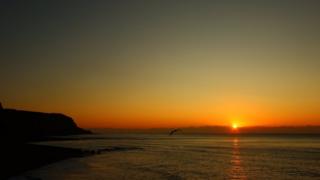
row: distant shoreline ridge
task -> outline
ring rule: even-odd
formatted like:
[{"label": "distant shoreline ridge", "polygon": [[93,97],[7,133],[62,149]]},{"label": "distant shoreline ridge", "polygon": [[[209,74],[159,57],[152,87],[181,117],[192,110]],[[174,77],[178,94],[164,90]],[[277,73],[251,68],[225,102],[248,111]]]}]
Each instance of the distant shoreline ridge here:
[{"label": "distant shoreline ridge", "polygon": [[15,143],[31,141],[43,140],[52,136],[60,136],[82,134],[91,134],[90,130],[81,129],[83,128],[78,127],[74,120],[70,117],[63,114],[57,113],[49,113],[28,111],[24,110],[8,109],[3,108],[0,103],[0,134],[2,139],[6,142],[11,143]]}]

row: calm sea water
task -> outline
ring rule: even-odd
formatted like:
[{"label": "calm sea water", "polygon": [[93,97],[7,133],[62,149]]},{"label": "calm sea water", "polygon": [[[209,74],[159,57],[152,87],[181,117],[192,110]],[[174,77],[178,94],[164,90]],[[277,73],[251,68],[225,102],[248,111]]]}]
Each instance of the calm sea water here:
[{"label": "calm sea water", "polygon": [[66,147],[73,147],[87,149],[97,149],[116,146],[125,147],[138,147],[143,149],[108,152],[96,155],[80,158],[74,158],[55,163],[33,171],[27,172],[26,176],[37,177],[43,179],[63,180],[76,179],[140,179],[239,179],[320,179],[320,136],[300,136],[296,135],[292,136],[278,136],[272,135],[266,136],[231,136],[213,135],[207,136],[193,135],[176,135],[172,136],[164,135],[152,135],[130,134],[113,135],[107,134],[104,135],[93,135],[100,139],[75,140],[45,143],[47,144]]}]

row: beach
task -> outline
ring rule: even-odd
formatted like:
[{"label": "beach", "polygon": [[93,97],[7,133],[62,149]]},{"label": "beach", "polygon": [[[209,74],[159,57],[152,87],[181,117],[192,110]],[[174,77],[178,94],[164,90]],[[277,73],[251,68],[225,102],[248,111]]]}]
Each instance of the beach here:
[{"label": "beach", "polygon": [[29,144],[27,143],[24,144],[7,144],[1,148],[1,167],[3,167],[7,170],[1,172],[1,179],[9,178],[7,177],[18,175],[23,172],[33,169],[41,167],[48,164],[63,160],[68,158],[77,157],[82,157],[90,154],[87,152],[85,152],[79,149],[58,147],[42,145]]}]

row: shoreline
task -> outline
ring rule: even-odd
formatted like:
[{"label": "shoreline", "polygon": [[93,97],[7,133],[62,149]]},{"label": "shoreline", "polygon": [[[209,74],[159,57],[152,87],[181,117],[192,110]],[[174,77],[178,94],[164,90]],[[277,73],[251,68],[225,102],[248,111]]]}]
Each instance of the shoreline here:
[{"label": "shoreline", "polygon": [[23,143],[21,144],[7,144],[1,148],[1,166],[5,167],[6,171],[1,173],[0,179],[10,179],[10,178],[22,175],[25,172],[42,167],[49,164],[68,159],[73,158],[79,158],[93,155],[97,155],[106,152],[119,151],[136,150],[140,150],[143,148],[133,147],[119,147],[117,146],[100,149],[93,150],[89,150],[72,148],[59,147],[55,146],[43,145],[28,143]]},{"label": "shoreline", "polygon": [[48,164],[71,158],[88,156],[91,153],[79,149],[58,147],[52,146],[31,144],[27,143],[17,144],[7,144],[1,148],[1,166],[7,169],[1,173],[0,179],[7,179],[11,177],[18,176],[26,171],[34,169],[39,168]]}]

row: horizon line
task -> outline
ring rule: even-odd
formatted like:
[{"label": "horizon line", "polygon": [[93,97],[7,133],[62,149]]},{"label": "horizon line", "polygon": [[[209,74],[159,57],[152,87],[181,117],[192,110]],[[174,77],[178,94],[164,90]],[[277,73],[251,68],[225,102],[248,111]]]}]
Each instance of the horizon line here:
[{"label": "horizon line", "polygon": [[[204,125],[202,126],[181,126],[163,127],[86,127],[89,129],[128,129],[137,130],[142,129],[140,130],[155,129],[179,129],[196,128],[214,128],[212,127],[219,128],[226,128],[230,129],[232,128],[231,124],[230,126],[224,125]],[[249,128],[298,128],[315,127],[319,127],[320,129],[320,124],[318,125],[274,125],[276,126],[270,125],[261,125],[245,126],[241,126],[237,127],[240,129]]]}]

